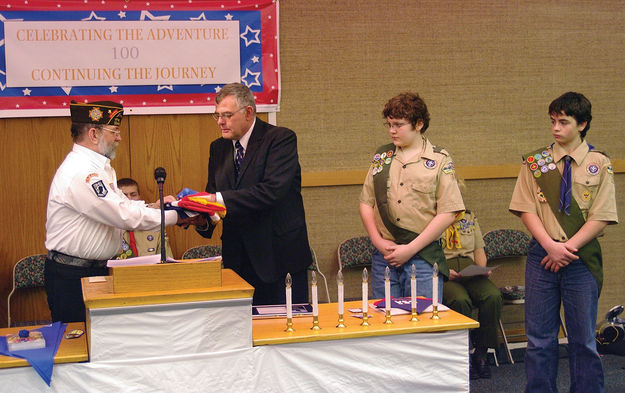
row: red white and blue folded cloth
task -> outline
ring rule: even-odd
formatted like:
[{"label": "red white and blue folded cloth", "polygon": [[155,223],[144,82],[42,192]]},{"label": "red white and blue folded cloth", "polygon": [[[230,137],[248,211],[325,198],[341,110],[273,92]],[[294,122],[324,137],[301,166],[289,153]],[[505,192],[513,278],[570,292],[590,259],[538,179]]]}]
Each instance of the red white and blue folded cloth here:
[{"label": "red white and blue folded cloth", "polygon": [[185,218],[193,216],[199,213],[204,213],[212,216],[216,214],[221,218],[225,217],[226,213],[226,209],[224,205],[216,202],[211,202],[209,199],[209,193],[205,192],[197,192],[187,188],[185,188],[177,194],[178,200],[165,205],[165,210],[176,210],[181,217]]}]

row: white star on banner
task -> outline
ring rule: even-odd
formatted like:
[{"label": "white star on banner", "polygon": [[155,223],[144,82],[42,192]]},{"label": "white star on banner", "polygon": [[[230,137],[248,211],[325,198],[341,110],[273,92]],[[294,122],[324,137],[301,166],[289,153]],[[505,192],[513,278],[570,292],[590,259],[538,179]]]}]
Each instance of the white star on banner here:
[{"label": "white star on banner", "polygon": [[119,18],[121,19],[126,18],[126,12],[124,11],[120,11],[118,14]]},{"label": "white star on banner", "polygon": [[190,20],[196,21],[203,20],[207,20],[203,11],[198,17],[190,17]]},{"label": "white star on banner", "polygon": [[167,89],[171,91],[173,91],[173,85],[160,85],[157,87],[157,91],[164,90],[162,89]]},{"label": "white star on banner", "polygon": [[229,14],[225,15],[226,20],[231,21],[233,17],[234,16],[228,13]]},{"label": "white star on banner", "polygon": [[[245,83],[248,88],[254,86],[261,86],[261,85],[258,80],[258,77],[259,79],[261,73],[259,72],[255,73],[246,68],[246,72],[245,73],[241,78],[241,80]],[[253,76],[255,77],[254,81],[250,83],[245,79],[249,76]]]},{"label": "white star on banner", "polygon": [[258,63],[259,61],[259,57],[257,56],[253,56],[251,60],[252,60],[253,63]]},{"label": "white star on banner", "polygon": [[27,88],[23,89],[22,91],[25,97],[26,96],[30,96],[31,90]]},{"label": "white star on banner", "polygon": [[[0,90],[2,91],[6,88],[6,84],[4,84],[0,83]],[[2,75],[6,75],[6,73],[2,70],[0,70],[0,74]]]},{"label": "white star on banner", "polygon": [[216,86],[218,87],[215,87],[215,92],[218,93],[220,92],[222,88],[220,86]]},{"label": "white star on banner", "polygon": [[154,16],[148,11],[144,11],[141,11],[140,18],[141,21],[150,20],[168,20],[170,19],[170,15],[158,16]]},{"label": "white star on banner", "polygon": [[116,86],[113,86],[109,87],[110,92],[113,93],[117,93],[118,89],[118,87]]},{"label": "white star on banner", "polygon": [[[249,24],[246,28],[245,32],[240,35],[241,38],[245,40],[246,47],[253,43],[257,43],[260,44],[259,36],[260,32],[260,28],[259,30],[250,29]],[[252,33],[256,36],[252,39],[248,40],[247,35],[248,33]]]},{"label": "white star on banner", "polygon": [[81,19],[84,21],[95,20],[97,20],[102,21],[107,19],[104,17],[98,17],[96,13],[93,11],[92,11],[89,17]]}]

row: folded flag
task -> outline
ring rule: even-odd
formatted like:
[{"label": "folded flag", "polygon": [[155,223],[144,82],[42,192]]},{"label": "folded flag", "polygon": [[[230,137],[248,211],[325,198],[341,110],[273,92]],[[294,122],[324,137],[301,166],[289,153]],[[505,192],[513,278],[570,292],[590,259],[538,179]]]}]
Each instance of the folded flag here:
[{"label": "folded flag", "polygon": [[211,202],[209,199],[209,193],[203,192],[198,193],[184,196],[177,202],[177,206],[185,209],[197,212],[206,213],[211,214],[209,215],[218,214],[222,219],[226,214],[226,207],[222,204],[215,202]]}]

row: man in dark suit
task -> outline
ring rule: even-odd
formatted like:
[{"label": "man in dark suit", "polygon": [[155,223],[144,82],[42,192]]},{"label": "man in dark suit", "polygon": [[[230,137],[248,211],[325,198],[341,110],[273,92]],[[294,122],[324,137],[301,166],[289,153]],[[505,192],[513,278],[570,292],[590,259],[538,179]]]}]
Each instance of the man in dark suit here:
[{"label": "man in dark suit", "polygon": [[[255,288],[253,304],[285,304],[285,275],[290,272],[293,282],[293,303],[308,302],[307,267],[311,264],[312,258],[308,241],[305,215],[301,193],[301,171],[298,159],[296,134],[287,128],[273,126],[256,117],[256,108],[253,94],[246,85],[234,83],[223,87],[216,97],[216,112],[213,116],[221,129],[222,137],[211,143],[206,191],[212,194],[210,199],[225,204],[228,215],[223,219],[222,252],[224,267],[232,269]],[[204,237],[211,237],[218,218],[213,217],[205,223],[196,226],[198,233]]]}]

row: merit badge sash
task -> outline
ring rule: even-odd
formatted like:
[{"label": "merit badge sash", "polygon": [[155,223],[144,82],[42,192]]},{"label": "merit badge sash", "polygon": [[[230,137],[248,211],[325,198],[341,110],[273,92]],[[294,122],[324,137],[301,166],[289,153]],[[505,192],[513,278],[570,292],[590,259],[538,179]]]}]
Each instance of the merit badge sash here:
[{"label": "merit badge sash", "polygon": [[[523,156],[523,158],[529,171],[533,175],[554,215],[568,237],[572,237],[586,222],[579,206],[574,197],[571,198],[570,209],[570,215],[566,215],[563,211],[559,212],[559,203],[561,176],[548,149],[543,148]],[[586,265],[597,282],[599,294],[601,293],[603,278],[601,249],[598,240],[594,238],[576,253]]]},{"label": "merit badge sash", "polygon": [[[400,227],[394,224],[389,215],[388,209],[387,190],[387,183],[391,164],[397,148],[392,143],[379,148],[373,158],[372,165],[373,181],[377,207],[381,218],[384,225],[393,236],[398,244],[408,244],[419,235],[415,232]],[[449,275],[449,269],[439,240],[432,242],[416,254],[432,265],[438,264],[439,271],[446,279]]]}]

